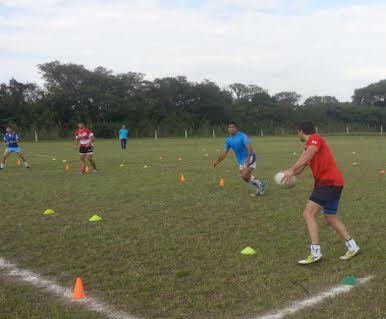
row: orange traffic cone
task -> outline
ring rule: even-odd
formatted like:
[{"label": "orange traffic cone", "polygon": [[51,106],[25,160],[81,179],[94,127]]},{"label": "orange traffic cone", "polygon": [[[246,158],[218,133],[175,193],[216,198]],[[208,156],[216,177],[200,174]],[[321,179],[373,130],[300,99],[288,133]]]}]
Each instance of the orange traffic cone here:
[{"label": "orange traffic cone", "polygon": [[66,163],[65,168],[64,168],[66,172],[70,171],[71,169],[70,163]]},{"label": "orange traffic cone", "polygon": [[224,178],[221,178],[219,184],[220,187],[224,187],[225,185]]},{"label": "orange traffic cone", "polygon": [[186,179],[184,175],[182,173],[180,177],[180,182],[183,183],[187,180]]},{"label": "orange traffic cone", "polygon": [[83,278],[77,277],[75,283],[74,292],[72,294],[72,299],[82,299],[86,298],[86,294],[85,296],[83,286],[82,279]]},{"label": "orange traffic cone", "polygon": [[86,298],[84,291],[82,280],[80,277],[77,277],[75,284],[74,290],[73,292],[72,299],[73,299],[77,300]]},{"label": "orange traffic cone", "polygon": [[90,170],[88,166],[86,166],[85,169],[85,173],[89,173]]},{"label": "orange traffic cone", "polygon": [[20,166],[21,164],[21,160],[18,159],[16,163],[17,163],[17,166]]}]

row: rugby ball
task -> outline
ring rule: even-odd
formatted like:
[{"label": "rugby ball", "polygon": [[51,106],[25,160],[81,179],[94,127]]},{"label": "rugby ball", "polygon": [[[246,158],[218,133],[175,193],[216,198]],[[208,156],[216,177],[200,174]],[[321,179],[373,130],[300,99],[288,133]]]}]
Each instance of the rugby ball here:
[{"label": "rugby ball", "polygon": [[294,175],[293,177],[289,183],[284,183],[282,180],[284,176],[284,172],[283,171],[279,171],[274,177],[274,181],[279,185],[284,188],[290,188],[294,187],[297,181],[296,175],[295,177]]}]

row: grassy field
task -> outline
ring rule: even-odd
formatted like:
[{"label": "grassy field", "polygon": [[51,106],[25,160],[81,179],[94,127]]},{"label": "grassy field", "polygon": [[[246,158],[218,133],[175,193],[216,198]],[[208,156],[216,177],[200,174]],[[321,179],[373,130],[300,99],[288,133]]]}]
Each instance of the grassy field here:
[{"label": "grassy field", "polygon": [[[77,276],[82,276],[87,293],[99,297],[120,309],[142,318],[235,318],[262,313],[336,284],[346,275],[361,277],[375,275],[375,279],[366,285],[315,308],[296,314],[298,318],[386,318],[386,256],[384,252],[386,239],[385,195],[386,177],[378,174],[386,165],[386,141],[381,137],[334,137],[327,138],[347,181],[339,214],[363,250],[363,254],[351,261],[343,262],[337,258],[345,252],[344,245],[331,230],[320,221],[324,261],[311,267],[299,267],[295,261],[307,255],[309,242],[301,212],[312,186],[312,177],[308,171],[295,188],[286,191],[272,184],[273,173],[290,165],[303,148],[297,138],[254,138],[253,142],[258,158],[256,175],[268,181],[269,189],[265,197],[253,198],[249,186],[241,181],[233,154],[214,170],[211,163],[223,145],[223,139],[182,139],[130,140],[127,151],[121,151],[116,141],[96,141],[96,156],[99,174],[78,176],[79,163],[72,142],[52,142],[26,143],[22,145],[31,165],[29,170],[17,166],[15,157],[10,157],[5,170],[1,171],[0,256],[24,268],[33,270],[66,286],[72,286]],[[101,318],[81,307],[73,307],[31,287],[10,281],[0,273],[0,318]],[[245,257],[239,253],[246,246],[254,247],[258,254]],[[91,223],[87,220],[95,213],[104,218],[100,223]],[[72,172],[64,172],[62,160],[72,161]],[[49,207],[58,213],[47,217],[41,214]],[[226,187],[220,188],[217,182],[223,176]],[[179,182],[179,174],[187,176],[184,185]]]}]

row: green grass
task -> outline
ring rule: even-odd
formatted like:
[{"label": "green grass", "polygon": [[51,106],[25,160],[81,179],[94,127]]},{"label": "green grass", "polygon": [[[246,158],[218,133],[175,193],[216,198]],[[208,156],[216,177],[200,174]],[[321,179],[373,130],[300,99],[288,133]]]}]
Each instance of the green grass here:
[{"label": "green grass", "polygon": [[[78,158],[71,142],[52,142],[26,143],[22,145],[31,165],[30,171],[16,166],[16,157],[10,157],[5,171],[1,171],[0,256],[68,286],[72,286],[77,276],[82,276],[87,293],[100,297],[120,309],[142,318],[232,318],[261,313],[336,284],[346,275],[361,277],[372,274],[377,277],[367,286],[356,289],[350,294],[298,314],[296,318],[386,318],[385,298],[386,256],[384,252],[386,239],[385,196],[386,176],[380,176],[378,172],[385,165],[384,137],[349,137],[343,136],[327,138],[347,181],[339,214],[363,250],[363,254],[348,263],[337,258],[345,252],[344,244],[320,219],[322,247],[325,260],[311,267],[300,267],[295,262],[307,254],[309,241],[302,217],[302,210],[312,187],[311,173],[306,173],[294,189],[285,190],[271,184],[274,173],[289,166],[296,158],[293,152],[301,153],[302,145],[294,138],[254,138],[253,143],[258,156],[256,175],[268,180],[269,192],[262,198],[250,198],[251,189],[240,178],[233,154],[214,171],[212,163],[223,143],[223,139],[191,139],[130,140],[127,152],[121,151],[117,142],[98,140],[96,144],[96,159],[100,171],[98,175],[78,176]],[[81,308],[75,308],[30,287],[8,281],[0,272],[0,318],[100,318]],[[239,251],[246,246],[252,246],[258,253],[254,256],[242,256]],[[103,216],[103,222],[93,224],[87,221],[92,214]],[[66,173],[63,169],[62,159],[72,162],[72,172]],[[58,212],[53,216],[45,217],[41,214],[48,207]],[[181,172],[188,178],[185,184],[178,183]],[[222,190],[217,184],[221,176],[226,180]]]}]

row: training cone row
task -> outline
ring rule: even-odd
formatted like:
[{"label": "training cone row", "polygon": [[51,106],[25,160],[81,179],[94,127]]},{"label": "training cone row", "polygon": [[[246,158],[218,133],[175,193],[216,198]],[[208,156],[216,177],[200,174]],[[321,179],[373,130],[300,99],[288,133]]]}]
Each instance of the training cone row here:
[{"label": "training cone row", "polygon": [[82,280],[79,276],[76,280],[74,290],[72,295],[72,299],[77,300],[78,300],[86,298],[84,291]]},{"label": "training cone row", "polygon": [[[222,187],[226,186],[225,185],[225,183],[224,178],[221,178],[219,182],[219,186]],[[181,183],[184,183],[186,181],[186,177],[182,174],[180,175],[180,179],[179,179]]]}]

